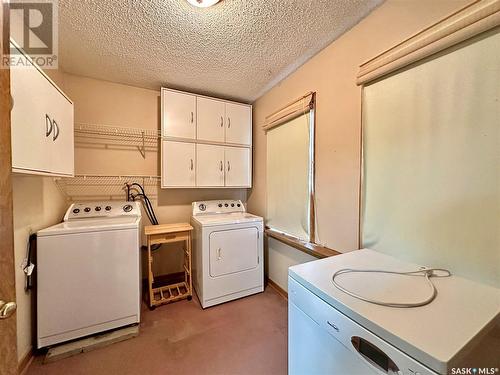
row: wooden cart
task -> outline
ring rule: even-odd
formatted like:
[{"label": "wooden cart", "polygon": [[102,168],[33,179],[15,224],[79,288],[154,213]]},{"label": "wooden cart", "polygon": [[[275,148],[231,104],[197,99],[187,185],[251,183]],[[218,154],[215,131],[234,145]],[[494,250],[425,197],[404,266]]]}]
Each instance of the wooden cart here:
[{"label": "wooden cart", "polygon": [[[192,297],[192,270],[191,266],[192,262],[192,257],[191,234],[193,227],[187,223],[175,223],[177,224],[154,225],[145,227],[145,234],[147,239],[148,259],[148,278],[149,300],[149,307],[152,309],[159,305],[180,300],[185,298],[191,301]],[[153,245],[169,243],[175,242],[184,242],[184,281],[160,286],[154,286],[154,277],[152,269],[153,258],[151,249]]]}]

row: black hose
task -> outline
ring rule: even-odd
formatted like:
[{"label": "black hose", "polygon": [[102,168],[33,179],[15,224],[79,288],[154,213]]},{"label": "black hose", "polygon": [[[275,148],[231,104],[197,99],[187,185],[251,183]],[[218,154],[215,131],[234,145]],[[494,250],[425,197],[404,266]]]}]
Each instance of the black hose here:
[{"label": "black hose", "polygon": [[[127,191],[127,201],[133,201],[137,198],[141,199],[144,208],[150,222],[154,225],[159,225],[159,222],[154,211],[152,204],[150,200],[147,196],[143,187],[138,183],[127,184],[126,183]],[[153,246],[151,248],[153,251],[158,249],[161,247],[161,243]],[[135,187],[136,192],[138,190],[137,187],[139,188],[140,192],[139,191],[135,194],[131,193],[131,188]]]}]

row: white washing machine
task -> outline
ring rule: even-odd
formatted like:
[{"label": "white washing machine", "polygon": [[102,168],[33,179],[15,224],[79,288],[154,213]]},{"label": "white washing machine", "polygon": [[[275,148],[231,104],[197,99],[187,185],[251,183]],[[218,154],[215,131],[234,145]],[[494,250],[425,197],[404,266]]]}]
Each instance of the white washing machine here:
[{"label": "white washing machine", "polygon": [[194,228],[193,243],[194,247],[193,258],[193,285],[203,308],[211,306],[253,294],[262,292],[264,288],[263,249],[263,218],[247,213],[242,201],[233,200],[212,201],[194,202],[191,223]]},{"label": "white washing machine", "polygon": [[[289,271],[289,374],[344,374],[355,375],[382,374],[415,375],[446,374],[495,374],[500,364],[498,355],[499,339],[500,290],[455,276],[431,278],[438,291],[437,298],[428,305],[414,308],[396,308],[377,305],[360,300],[337,289],[332,282],[332,274],[341,269],[375,269],[401,272],[419,270],[420,266],[407,263],[369,249],[364,249],[291,267]],[[420,301],[429,295],[429,288],[423,277],[404,277],[386,274],[360,273],[342,274],[336,281],[349,291],[368,298],[385,301]]]},{"label": "white washing machine", "polygon": [[140,322],[140,230],[141,214],[139,202],[93,202],[93,203],[73,203],[66,212],[63,222],[39,231],[37,235],[37,346],[39,348],[128,325]]}]

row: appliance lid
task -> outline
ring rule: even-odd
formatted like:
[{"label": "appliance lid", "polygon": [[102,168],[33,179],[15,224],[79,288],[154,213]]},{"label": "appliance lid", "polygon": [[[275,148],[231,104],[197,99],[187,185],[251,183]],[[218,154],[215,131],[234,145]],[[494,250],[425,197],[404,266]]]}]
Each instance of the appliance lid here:
[{"label": "appliance lid", "polygon": [[263,218],[255,215],[244,212],[232,212],[234,213],[220,214],[210,214],[193,216],[194,221],[195,220],[203,226],[225,225],[228,224],[236,224],[252,222],[262,222]]},{"label": "appliance lid", "polygon": [[[484,333],[500,318],[500,290],[495,288],[456,276],[431,278],[438,291],[436,299],[428,305],[416,308],[395,308],[376,305],[355,298],[337,289],[332,282],[333,273],[343,268],[400,271],[411,271],[419,269],[419,265],[411,264],[369,249],[363,249],[295,266],[289,268],[289,276],[301,284],[329,304],[362,326],[428,367],[440,373],[447,373],[449,364],[461,357],[463,348],[480,332]],[[350,273],[336,279],[344,288],[369,298],[402,302],[418,300],[430,293],[423,277],[409,277],[368,273]]]},{"label": "appliance lid", "polygon": [[41,230],[36,233],[38,237],[75,233],[94,232],[99,232],[112,230],[131,229],[135,229],[139,228],[140,221],[140,217],[125,216],[121,217],[94,219],[76,220],[63,222]]}]

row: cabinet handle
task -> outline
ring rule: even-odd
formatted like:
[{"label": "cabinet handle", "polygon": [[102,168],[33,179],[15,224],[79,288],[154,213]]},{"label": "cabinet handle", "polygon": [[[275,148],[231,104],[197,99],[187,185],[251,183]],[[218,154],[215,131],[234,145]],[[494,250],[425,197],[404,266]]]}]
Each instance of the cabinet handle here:
[{"label": "cabinet handle", "polygon": [[195,122],[194,121],[194,114],[192,110],[191,112],[191,123]]},{"label": "cabinet handle", "polygon": [[224,162],[220,161],[220,171],[223,171],[223,163]]},{"label": "cabinet handle", "polygon": [[190,168],[192,171],[194,167],[193,160],[194,159],[190,159]]},{"label": "cabinet handle", "polygon": [[221,260],[222,259],[221,248],[218,248],[217,253],[217,260]]},{"label": "cabinet handle", "polygon": [[228,172],[229,172],[231,168],[230,167],[230,161],[228,161],[227,164],[227,168]]},{"label": "cabinet handle", "polygon": [[54,130],[53,141],[55,141],[58,137],[60,133],[59,127],[56,121],[54,120],[53,119]]},{"label": "cabinet handle", "polygon": [[223,118],[221,115],[221,119],[220,126],[223,127]]},{"label": "cabinet handle", "polygon": [[228,118],[228,128],[232,127],[231,126],[231,121],[229,116]]},{"label": "cabinet handle", "polygon": [[[48,115],[47,113],[46,115],[45,121],[46,123],[46,132],[45,136],[48,137],[51,133],[53,129],[53,125],[52,121]],[[50,129],[49,127],[50,124]]]}]

